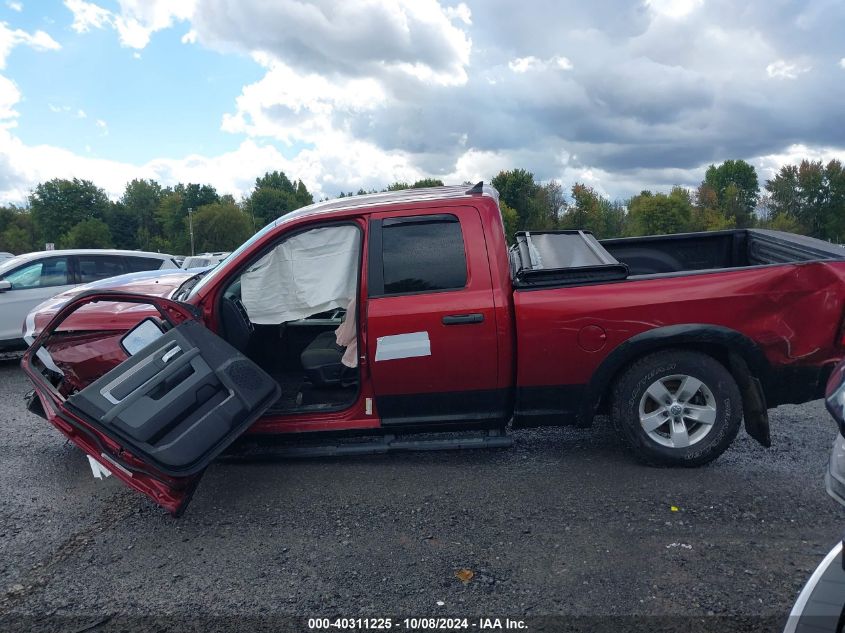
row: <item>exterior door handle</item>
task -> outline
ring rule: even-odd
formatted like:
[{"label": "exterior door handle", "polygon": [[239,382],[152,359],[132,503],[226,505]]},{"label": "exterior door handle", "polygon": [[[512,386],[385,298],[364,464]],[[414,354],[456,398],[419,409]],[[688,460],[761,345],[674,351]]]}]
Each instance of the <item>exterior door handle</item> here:
[{"label": "exterior door handle", "polygon": [[456,325],[482,323],[484,320],[484,316],[480,313],[473,313],[469,314],[449,315],[442,317],[442,323],[445,325]]}]

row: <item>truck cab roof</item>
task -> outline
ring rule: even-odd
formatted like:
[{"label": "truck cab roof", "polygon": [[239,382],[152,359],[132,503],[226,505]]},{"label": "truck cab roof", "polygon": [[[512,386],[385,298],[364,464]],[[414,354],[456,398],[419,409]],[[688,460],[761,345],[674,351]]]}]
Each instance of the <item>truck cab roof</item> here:
[{"label": "truck cab roof", "polygon": [[492,198],[498,202],[499,195],[496,189],[488,184],[480,182],[470,187],[466,185],[448,186],[391,191],[345,197],[321,201],[288,213],[271,224],[275,226],[283,222],[311,215],[337,213],[361,208],[399,204],[405,205],[418,202],[450,200],[465,198],[469,199],[475,196],[486,196]]}]

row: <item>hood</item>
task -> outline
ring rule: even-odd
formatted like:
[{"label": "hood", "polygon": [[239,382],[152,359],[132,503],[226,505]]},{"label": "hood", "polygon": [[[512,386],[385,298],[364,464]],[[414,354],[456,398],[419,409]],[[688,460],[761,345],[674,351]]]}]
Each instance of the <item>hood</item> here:
[{"label": "hood", "polygon": [[[64,305],[74,297],[83,292],[94,289],[103,290],[113,290],[169,298],[178,287],[201,270],[166,269],[131,273],[105,279],[74,287],[55,296],[41,303],[32,310],[25,320],[23,337],[29,345],[41,330]],[[107,311],[113,311],[121,306],[131,307],[133,304],[112,304]]]}]

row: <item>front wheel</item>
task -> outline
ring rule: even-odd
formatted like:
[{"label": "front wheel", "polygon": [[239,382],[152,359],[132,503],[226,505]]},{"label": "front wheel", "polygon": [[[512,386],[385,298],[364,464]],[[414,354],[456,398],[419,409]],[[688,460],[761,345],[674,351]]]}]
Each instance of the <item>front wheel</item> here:
[{"label": "front wheel", "polygon": [[699,466],[714,460],[725,451],[737,435],[742,417],[742,401],[737,385],[728,370],[712,357],[696,352],[681,350],[667,350],[643,357],[628,368],[614,384],[612,399],[612,419],[619,433],[639,459],[651,464],[673,466]]}]

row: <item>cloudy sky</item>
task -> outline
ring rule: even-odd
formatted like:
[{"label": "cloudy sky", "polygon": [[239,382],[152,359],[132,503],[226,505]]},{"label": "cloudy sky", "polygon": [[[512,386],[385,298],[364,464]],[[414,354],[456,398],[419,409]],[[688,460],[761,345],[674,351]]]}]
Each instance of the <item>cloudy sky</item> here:
[{"label": "cloudy sky", "polygon": [[489,179],[503,168],[526,167],[541,180],[582,181],[617,199],[644,189],[697,184],[709,163],[737,157],[753,162],[764,179],[781,164],[802,158],[845,158],[845,3],[840,0],[590,0],[483,0],[459,2],[428,0],[94,0],[0,0],[0,202],[22,202],[35,183],[54,177],[90,178],[116,198],[130,178],[211,183],[222,193],[246,194],[257,175],[276,168],[304,181],[318,197],[432,175],[449,183]]}]

